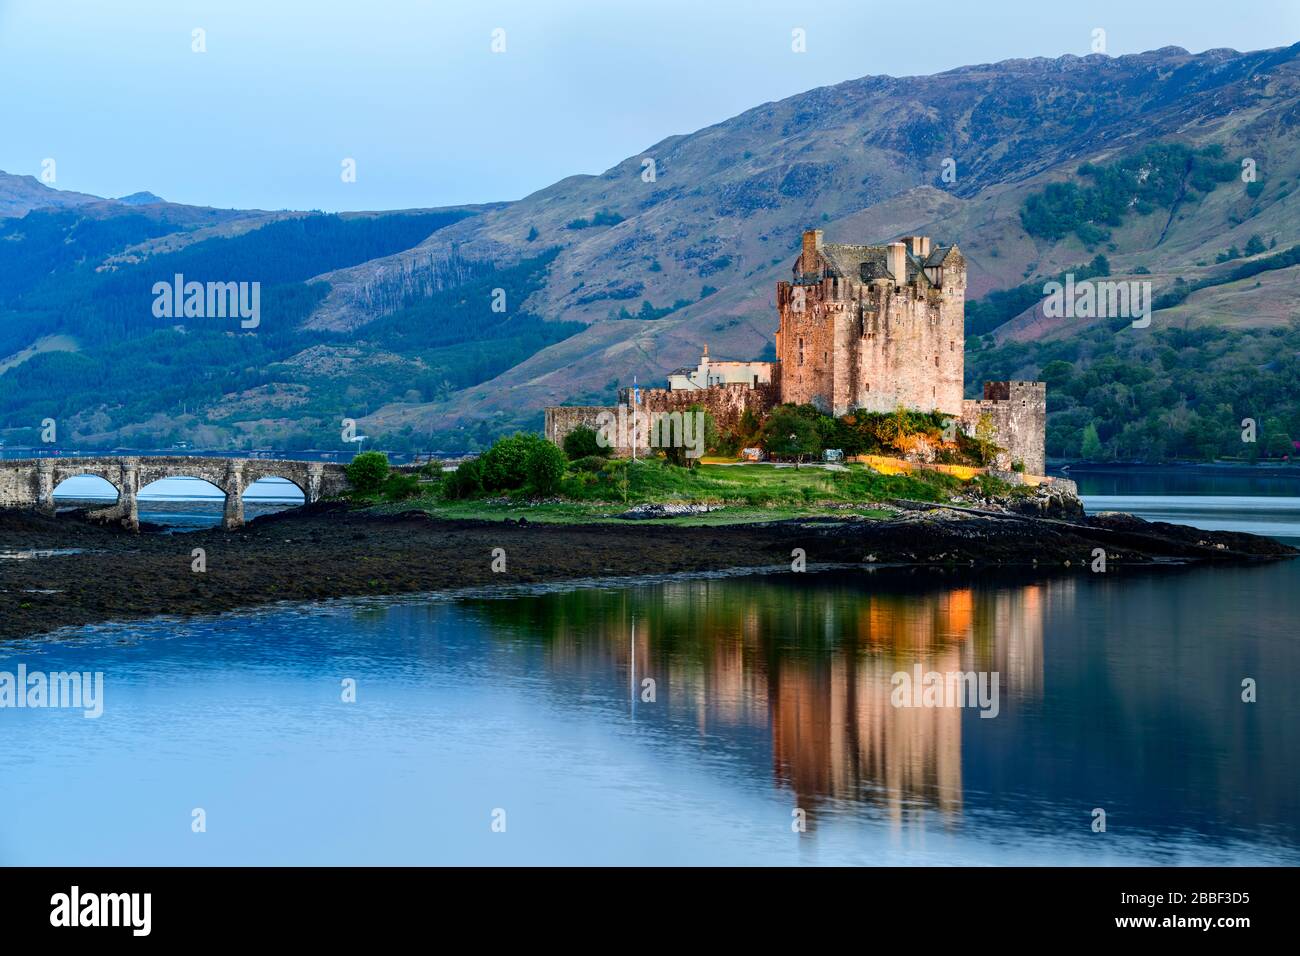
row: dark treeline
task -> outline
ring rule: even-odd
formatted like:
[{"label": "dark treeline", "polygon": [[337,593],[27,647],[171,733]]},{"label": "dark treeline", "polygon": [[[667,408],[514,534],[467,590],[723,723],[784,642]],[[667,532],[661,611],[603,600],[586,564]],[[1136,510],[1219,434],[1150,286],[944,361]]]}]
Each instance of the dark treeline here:
[{"label": "dark treeline", "polygon": [[[1297,454],[1292,441],[1300,440],[1300,397],[1294,385],[1300,378],[1300,321],[1283,328],[1236,329],[1214,326],[1189,328],[1153,326],[1149,335],[1119,334],[1104,322],[1067,339],[1030,343],[1012,343],[967,354],[966,377],[968,383],[1024,377],[1044,380],[1048,387],[1047,453],[1049,457],[1103,460],[1208,460],[1218,457],[1276,460]],[[1243,441],[1245,419],[1255,422],[1255,442]]]},{"label": "dark treeline", "polygon": [[1214,145],[1196,149],[1177,143],[1156,143],[1107,165],[1082,164],[1077,173],[1089,182],[1083,185],[1072,182],[1053,183],[1027,199],[1021,211],[1021,221],[1029,235],[1058,241],[1073,233],[1090,246],[1109,239],[1109,229],[1121,226],[1128,214],[1147,215],[1158,209],[1172,209],[1178,202],[1193,202],[1238,175],[1238,164],[1224,159],[1222,147]]}]

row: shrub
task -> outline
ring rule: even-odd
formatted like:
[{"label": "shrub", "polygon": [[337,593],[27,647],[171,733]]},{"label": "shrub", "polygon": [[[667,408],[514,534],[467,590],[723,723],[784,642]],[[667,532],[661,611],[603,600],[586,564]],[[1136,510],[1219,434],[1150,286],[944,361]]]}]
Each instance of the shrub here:
[{"label": "shrub", "polygon": [[369,451],[358,454],[345,468],[345,473],[355,493],[363,495],[375,494],[379,491],[390,470],[386,454],[378,451]]},{"label": "shrub", "polygon": [[565,436],[563,443],[564,452],[570,460],[577,460],[589,457],[608,457],[610,449],[599,444],[597,431],[589,427],[580,426]]},{"label": "shrub", "polygon": [[540,445],[551,444],[536,434],[516,433],[515,435],[501,438],[481,457],[482,468],[481,477],[483,488],[489,491],[516,489],[522,487],[527,479],[526,465],[529,452]]},{"label": "shrub", "polygon": [[570,468],[576,472],[583,472],[598,473],[602,471],[607,459],[603,457],[593,455],[581,458],[571,463]]},{"label": "shrub", "polygon": [[450,499],[465,499],[475,497],[483,492],[482,475],[482,465],[480,459],[473,459],[460,464],[456,470],[448,474],[441,486],[443,496]]},{"label": "shrub", "polygon": [[397,501],[419,496],[421,492],[420,482],[417,476],[412,474],[393,471],[385,479],[381,486],[381,492],[388,501]]},{"label": "shrub", "polygon": [[532,490],[539,494],[552,494],[557,490],[565,474],[566,462],[565,454],[559,448],[549,441],[543,441],[529,450],[526,460],[526,471],[529,484]]}]

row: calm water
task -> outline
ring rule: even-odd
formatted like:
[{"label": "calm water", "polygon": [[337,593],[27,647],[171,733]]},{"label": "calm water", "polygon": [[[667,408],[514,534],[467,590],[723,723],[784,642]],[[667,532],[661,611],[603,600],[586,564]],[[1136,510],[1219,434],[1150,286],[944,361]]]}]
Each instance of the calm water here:
[{"label": "calm water", "polygon": [[[1295,626],[1300,561],[1258,567],[1094,574],[953,576],[884,570],[686,580],[440,599],[416,598],[276,609],[186,622],[160,621],[82,629],[69,639],[4,646],[0,670],[104,671],[104,715],[89,721],[77,710],[0,710],[0,863],[757,863],[803,864],[982,863],[1300,863],[1300,645]],[[993,720],[968,707],[899,708],[891,705],[892,675],[922,670],[997,672],[1000,710]],[[1239,699],[1245,676],[1258,680],[1258,703]],[[207,833],[190,832],[193,809],[206,811]],[[1092,833],[1093,808],[1106,809],[1107,832]],[[344,679],[356,680],[356,702],[340,700]],[[806,813],[807,832],[791,832],[795,809]],[[497,810],[505,813],[506,832],[491,830]],[[646,679],[654,681],[654,702],[641,699]],[[1234,520],[1225,505],[1211,520]]]},{"label": "calm water", "polygon": [[1234,530],[1272,537],[1300,547],[1300,468],[1292,476],[1201,475],[1194,473],[1155,474],[1139,472],[1111,474],[1075,475],[1079,490],[1088,512],[1111,511],[1129,512],[1150,520],[1190,525],[1205,530]]}]

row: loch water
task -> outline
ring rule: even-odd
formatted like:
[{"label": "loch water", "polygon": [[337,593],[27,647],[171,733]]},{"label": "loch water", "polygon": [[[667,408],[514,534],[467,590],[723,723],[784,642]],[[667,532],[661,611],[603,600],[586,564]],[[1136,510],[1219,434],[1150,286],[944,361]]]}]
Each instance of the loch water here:
[{"label": "loch water", "polygon": [[[104,624],[0,646],[0,672],[103,672],[102,716],[71,708],[0,708],[0,864],[1300,864],[1300,641],[1296,627],[1300,561],[1252,566],[1090,571],[944,572],[884,569],[610,582],[278,607],[204,618]],[[1300,515],[1291,496],[1223,487],[1200,495],[1093,486],[1080,482],[1091,511],[1115,506],[1204,527],[1246,527],[1300,542]],[[896,707],[898,674],[997,674],[996,717],[967,701]],[[1242,701],[1244,680],[1255,682],[1256,702]]]}]

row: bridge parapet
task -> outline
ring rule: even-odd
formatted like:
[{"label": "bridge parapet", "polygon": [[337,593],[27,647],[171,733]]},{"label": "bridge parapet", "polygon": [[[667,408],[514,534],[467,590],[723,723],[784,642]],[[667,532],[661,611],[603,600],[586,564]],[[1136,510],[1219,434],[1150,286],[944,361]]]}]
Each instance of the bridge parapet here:
[{"label": "bridge parapet", "polygon": [[196,456],[97,456],[0,461],[0,508],[26,508],[53,515],[55,508],[53,493],[60,483],[71,477],[90,475],[103,478],[117,490],[118,500],[114,505],[91,513],[96,518],[119,521],[125,526],[138,531],[138,490],[164,477],[189,477],[205,480],[225,493],[224,528],[233,529],[242,526],[244,519],[242,495],[250,485],[263,478],[276,477],[290,481],[302,491],[306,504],[345,492],[349,486],[343,464],[269,459],[215,458]]}]

